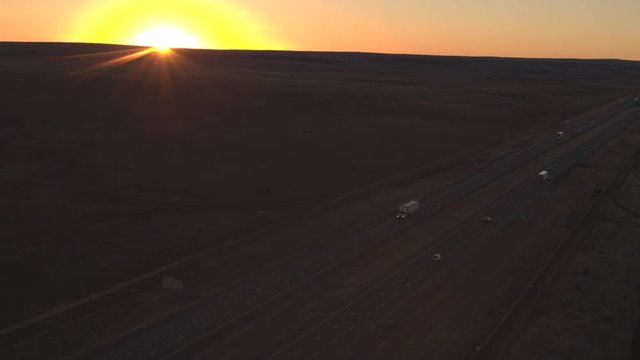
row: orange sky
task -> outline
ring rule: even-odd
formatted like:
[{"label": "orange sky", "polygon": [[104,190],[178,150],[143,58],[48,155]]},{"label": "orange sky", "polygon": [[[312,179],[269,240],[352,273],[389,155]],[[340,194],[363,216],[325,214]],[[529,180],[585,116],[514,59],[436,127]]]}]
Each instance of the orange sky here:
[{"label": "orange sky", "polygon": [[192,39],[184,46],[213,48],[319,50],[360,51],[399,53],[541,57],[620,58],[640,60],[640,0],[438,0],[331,0],[319,1],[273,0],[3,0],[0,15],[0,41],[70,41],[124,43],[140,42],[140,34],[158,28],[178,29],[181,39]]}]

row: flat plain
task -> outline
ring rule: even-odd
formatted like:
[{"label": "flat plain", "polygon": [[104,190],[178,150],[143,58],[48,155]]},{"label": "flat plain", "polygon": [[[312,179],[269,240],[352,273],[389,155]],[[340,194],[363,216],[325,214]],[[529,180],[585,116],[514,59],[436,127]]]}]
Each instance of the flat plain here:
[{"label": "flat plain", "polygon": [[[0,107],[3,119],[0,128],[2,239],[0,279],[12,296],[1,298],[0,324],[8,325],[188,256],[258,232],[295,226],[323,212],[338,211],[352,201],[429,178],[435,188],[457,176],[554,133],[573,118],[638,91],[640,64],[613,60],[566,60],[475,58],[371,54],[177,50],[169,56],[154,54],[130,57],[142,49],[104,45],[0,43]],[[219,275],[225,287],[244,278],[270,262],[280,261],[311,245],[315,238],[301,239],[299,246],[285,246],[269,236],[251,238],[251,255],[245,251],[223,261],[235,263],[240,269]],[[377,209],[349,222],[362,224],[393,211],[392,207]],[[349,223],[335,226],[350,232]]]}]

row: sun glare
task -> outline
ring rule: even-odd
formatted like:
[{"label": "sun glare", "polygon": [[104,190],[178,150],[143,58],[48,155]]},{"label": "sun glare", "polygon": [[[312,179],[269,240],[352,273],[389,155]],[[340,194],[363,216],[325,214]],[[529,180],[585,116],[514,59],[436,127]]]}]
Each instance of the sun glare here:
[{"label": "sun glare", "polygon": [[271,33],[269,26],[244,8],[237,5],[231,0],[93,0],[90,7],[82,11],[69,36],[69,41],[127,44],[153,47],[159,51],[167,51],[171,48],[257,49],[281,49],[286,47],[266,35]]},{"label": "sun glare", "polygon": [[188,34],[180,29],[168,26],[163,26],[150,29],[142,32],[132,39],[132,45],[148,46],[161,53],[168,53],[173,48],[198,48],[202,46],[195,36]]}]

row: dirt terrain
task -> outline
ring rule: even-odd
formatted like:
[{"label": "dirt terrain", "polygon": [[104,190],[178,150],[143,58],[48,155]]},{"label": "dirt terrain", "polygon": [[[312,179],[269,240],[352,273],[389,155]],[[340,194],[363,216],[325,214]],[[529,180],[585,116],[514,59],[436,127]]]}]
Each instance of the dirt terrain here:
[{"label": "dirt terrain", "polygon": [[[624,164],[637,147],[639,136],[634,134],[612,144],[561,179],[549,199],[535,206],[523,215],[522,221],[508,227],[504,233],[491,240],[478,254],[471,256],[453,270],[447,272],[433,285],[429,286],[402,308],[377,326],[362,353],[352,355],[358,358],[386,359],[390,358],[415,359],[429,358],[440,359],[467,359],[474,355],[476,348],[549,256],[566,233],[594,202],[594,197]],[[441,237],[460,221],[484,206],[488,199],[494,199],[506,188],[514,186],[514,178],[508,176],[446,210],[367,254],[339,268],[315,282],[284,298],[256,316],[256,324],[235,332],[212,337],[209,348],[199,359],[255,359],[271,352],[325,319],[338,308],[351,301],[368,286],[393,270],[393,265]],[[533,164],[533,169],[540,168],[542,164]],[[526,175],[534,170],[524,169]],[[251,347],[244,346],[250,341]],[[353,336],[361,336],[358,331]]]},{"label": "dirt terrain", "polygon": [[[568,241],[568,245],[549,269],[521,306],[492,343],[482,358],[519,359],[635,359],[639,356],[638,345],[640,314],[640,296],[638,285],[640,281],[640,235],[638,221],[640,214],[640,200],[638,191],[640,187],[640,153],[636,153],[635,159],[613,184],[610,190],[590,213]],[[616,155],[624,153],[625,148],[639,151],[640,135],[636,129],[633,135],[629,135],[617,144]],[[612,167],[612,158],[601,157],[596,165],[604,169]]]},{"label": "dirt terrain", "polygon": [[[640,65],[633,62],[434,57],[363,54],[262,52],[179,51],[168,57],[151,54],[126,63],[112,61],[140,50],[131,48],[91,45],[0,43],[0,107],[2,111],[0,184],[5,190],[1,198],[3,231],[0,279],[12,294],[1,299],[0,323],[6,325],[192,254],[257,231],[295,223],[324,208],[334,206],[349,193],[364,196],[423,178],[431,178],[430,189],[452,179],[441,174],[463,174],[482,162],[550,134],[571,117],[637,91]],[[234,282],[258,268],[243,252],[237,276],[221,279]],[[269,262],[291,256],[296,247],[278,247]],[[273,248],[267,236],[253,242],[252,252]],[[381,208],[353,221],[363,224],[388,211]]]}]

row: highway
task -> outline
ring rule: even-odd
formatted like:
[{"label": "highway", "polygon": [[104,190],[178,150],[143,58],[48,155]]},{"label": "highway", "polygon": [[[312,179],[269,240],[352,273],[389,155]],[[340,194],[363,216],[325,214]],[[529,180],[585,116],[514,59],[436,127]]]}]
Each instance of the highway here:
[{"label": "highway", "polygon": [[[635,120],[640,114],[640,110],[632,110],[629,115],[619,119],[616,124],[589,141],[586,152],[581,146],[570,151],[552,163],[553,171],[552,179],[541,184],[537,176],[532,176],[523,182],[492,204],[480,212],[477,217],[470,219],[453,234],[434,245],[429,246],[411,258],[386,277],[372,286],[351,302],[343,307],[303,334],[295,338],[271,354],[265,354],[262,358],[273,360],[298,359],[350,359],[355,357],[359,349],[366,345],[368,332],[384,318],[410,300],[419,292],[423,292],[450,268],[464,264],[465,258],[482,251],[487,242],[507,225],[517,220],[532,203],[548,195],[556,180],[584,159],[621,133],[631,124],[629,119]],[[442,255],[441,262],[434,262],[431,257],[436,251]],[[491,216],[494,220],[491,224],[482,223],[483,215]]]},{"label": "highway", "polygon": [[[421,199],[422,207],[418,214],[405,221],[399,222],[392,217],[355,235],[326,247],[312,249],[289,262],[275,265],[236,287],[208,299],[148,327],[140,329],[123,338],[82,356],[87,359],[133,359],[137,360],[187,358],[192,347],[245,318],[265,305],[275,301],[284,294],[314,279],[332,268],[423,221],[447,205],[474,192],[481,187],[564,143],[552,137],[542,142],[519,151],[445,188],[433,196]],[[377,286],[321,324],[283,348],[273,351],[272,358],[295,358],[297,351],[311,357],[317,353],[324,358],[334,358],[330,350],[342,348],[346,334],[365,328],[389,310],[398,306],[417,289],[426,285],[427,276],[455,263],[455,258],[464,252],[471,251],[500,226],[487,227],[476,219],[472,219],[454,237],[439,241],[444,245],[438,250],[446,261],[436,264],[430,261],[431,249],[416,255],[383,283]],[[538,184],[533,177],[486,210],[498,224],[507,222],[525,205],[544,192],[545,185]],[[565,130],[570,141],[608,120],[623,109],[626,104],[619,104],[596,117]],[[571,152],[554,164],[554,174],[561,174],[600,144],[595,139],[587,152],[579,151]],[[623,128],[615,127],[596,139],[604,143]]]}]

